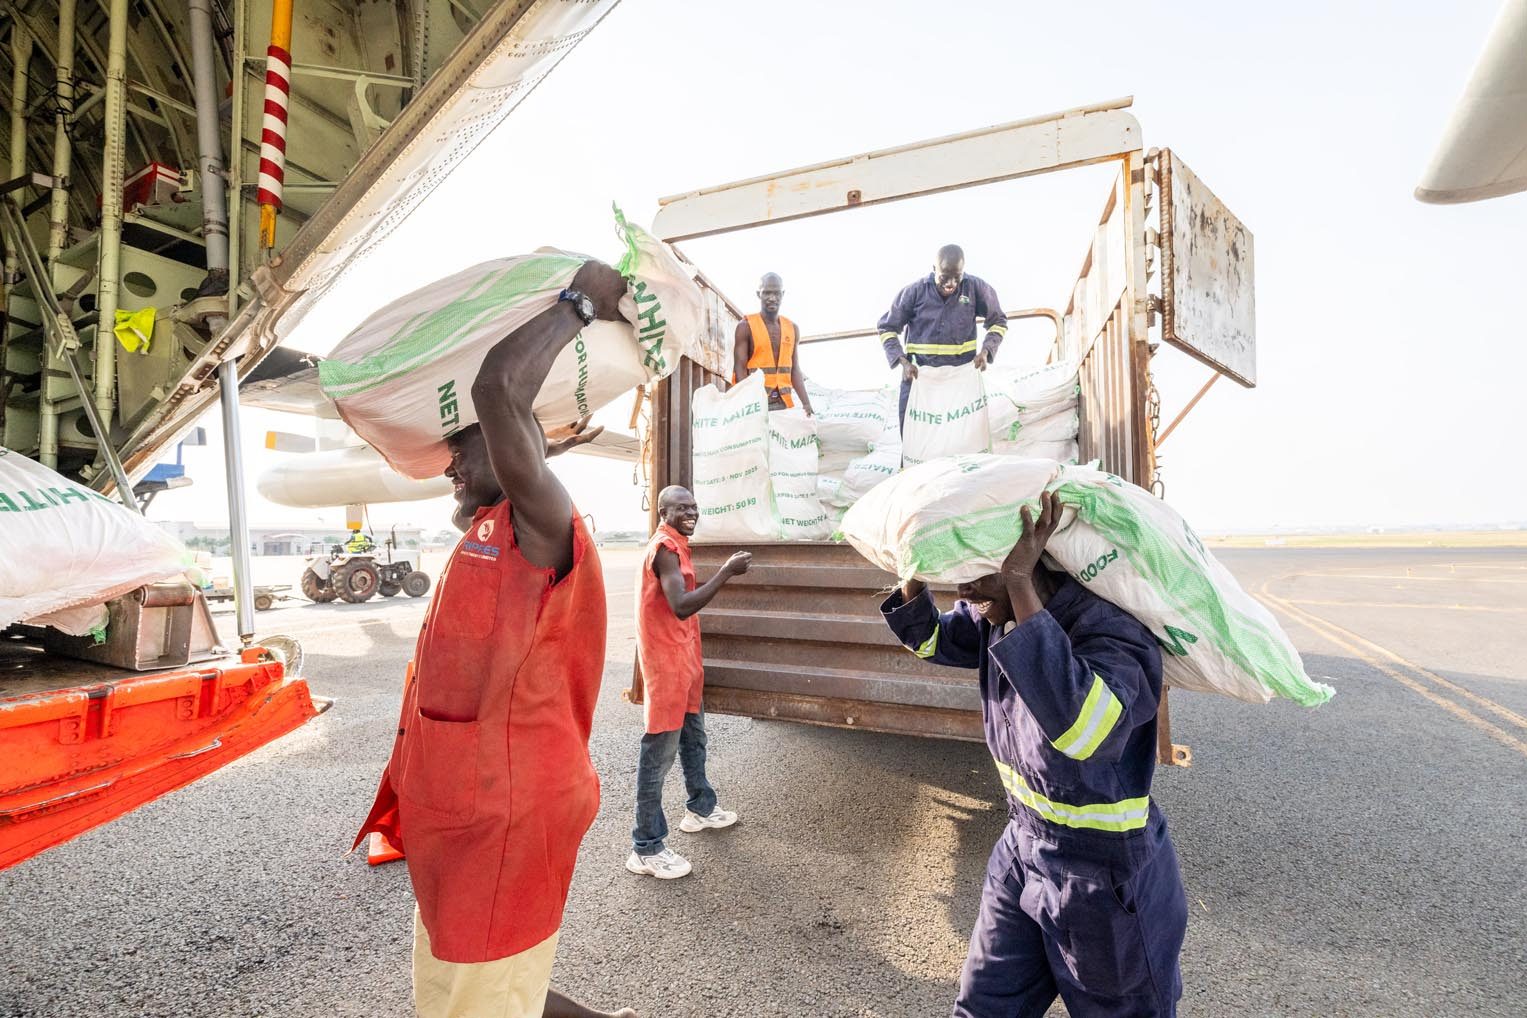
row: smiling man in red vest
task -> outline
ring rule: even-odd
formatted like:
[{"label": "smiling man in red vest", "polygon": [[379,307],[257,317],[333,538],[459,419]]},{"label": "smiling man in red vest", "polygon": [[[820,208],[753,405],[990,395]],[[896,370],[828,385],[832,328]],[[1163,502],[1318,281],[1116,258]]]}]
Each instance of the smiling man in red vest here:
[{"label": "smiling man in red vest", "polygon": [[704,675],[698,614],[731,578],[748,572],[752,554],[740,551],[733,554],[716,574],[698,586],[688,546],[700,516],[696,500],[688,489],[675,485],[664,488],[658,496],[659,525],[649,544],[637,590],[637,647],[644,683],[646,733],[641,740],[632,851],[625,864],[630,872],[665,879],[676,879],[691,872],[690,862],[664,844],[668,831],[662,805],[663,784],[677,755],[683,771],[688,797],[686,812],[679,825],[685,833],[728,827],[737,822],[737,813],[718,808],[716,794],[706,775],[707,740],[702,705]]},{"label": "smiling man in red vest", "polygon": [[763,371],[770,410],[788,409],[800,404],[809,416],[813,413],[796,354],[798,331],[795,323],[779,314],[784,291],[781,276],[768,272],[761,279],[757,293],[760,303],[760,313],[749,315],[737,326],[734,336],[734,384],[755,371]]},{"label": "smiling man in red vest", "polygon": [[550,974],[578,848],[598,809],[600,787],[587,749],[604,663],[607,606],[600,564],[591,536],[545,457],[596,436],[598,428],[551,447],[530,409],[558,353],[594,318],[616,321],[625,282],[612,268],[591,260],[578,271],[556,305],[501,340],[485,358],[471,393],[480,422],[448,437],[458,526],[465,531],[443,573],[419,637],[394,745],[374,806],[355,844],[374,830],[404,852],[417,902],[413,970],[415,1005],[421,1018],[610,1018],[549,989]]}]

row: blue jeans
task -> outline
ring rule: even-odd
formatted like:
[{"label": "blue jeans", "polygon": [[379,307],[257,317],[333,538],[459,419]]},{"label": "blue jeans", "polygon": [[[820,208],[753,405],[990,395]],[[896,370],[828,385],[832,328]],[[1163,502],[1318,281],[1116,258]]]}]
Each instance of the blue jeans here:
[{"label": "blue jeans", "polygon": [[662,805],[662,794],[664,783],[677,755],[680,761],[688,794],[687,809],[700,816],[708,816],[716,807],[716,793],[706,778],[705,769],[707,739],[703,712],[686,714],[682,729],[642,736],[639,760],[636,803],[637,821],[632,833],[633,849],[640,856],[654,855],[663,851],[668,828]]}]

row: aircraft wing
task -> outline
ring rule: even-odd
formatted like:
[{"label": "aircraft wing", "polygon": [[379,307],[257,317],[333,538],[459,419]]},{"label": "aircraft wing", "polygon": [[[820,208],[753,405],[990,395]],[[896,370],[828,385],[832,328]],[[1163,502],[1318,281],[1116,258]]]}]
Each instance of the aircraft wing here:
[{"label": "aircraft wing", "polygon": [[1464,93],[1453,112],[1431,164],[1414,194],[1423,203],[1445,204],[1473,202],[1527,190],[1527,55],[1527,0],[1505,0]]},{"label": "aircraft wing", "polygon": [[333,403],[323,394],[319,381],[315,358],[296,350],[279,347],[270,352],[254,370],[244,378],[240,386],[241,405],[338,421],[339,415]]},{"label": "aircraft wing", "polygon": [[217,391],[213,370],[218,360],[237,355],[240,377],[246,379],[350,266],[360,260],[405,219],[614,7],[619,0],[499,0],[420,88],[334,191],[271,262],[254,271],[251,280],[256,296],[203,352],[159,410],[135,430],[122,450],[128,476],[139,477],[215,402]]},{"label": "aircraft wing", "polygon": [[[641,443],[635,436],[623,433],[606,430],[590,442],[572,450],[569,454],[580,454],[632,462],[639,461],[641,454]],[[556,428],[547,432],[548,439],[554,441],[565,436],[570,432],[565,428]]]}]

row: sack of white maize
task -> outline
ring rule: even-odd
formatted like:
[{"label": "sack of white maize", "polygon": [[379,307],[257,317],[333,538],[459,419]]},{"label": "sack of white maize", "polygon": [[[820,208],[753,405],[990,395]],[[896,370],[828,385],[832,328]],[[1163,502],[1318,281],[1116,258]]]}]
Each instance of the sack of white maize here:
[{"label": "sack of white maize", "polygon": [[1327,701],[1334,690],[1309,678],[1295,649],[1270,612],[1246,592],[1208,551],[1189,525],[1167,503],[1111,474],[1088,468],[998,455],[972,455],[939,460],[908,469],[872,489],[845,514],[841,532],[866,558],[902,578],[916,577],[929,582],[960,583],[996,572],[1022,532],[1020,508],[1029,505],[1034,514],[1042,491],[1057,490],[1065,507],[1061,523],[1046,547],[1047,561],[1145,624],[1162,644],[1165,681],[1175,687],[1220,693],[1258,704],[1278,695],[1310,707]]}]

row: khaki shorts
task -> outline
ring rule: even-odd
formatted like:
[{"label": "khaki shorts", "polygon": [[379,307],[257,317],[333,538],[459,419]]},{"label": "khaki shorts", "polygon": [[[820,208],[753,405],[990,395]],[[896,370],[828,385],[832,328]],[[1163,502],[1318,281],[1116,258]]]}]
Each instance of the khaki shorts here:
[{"label": "khaki shorts", "polygon": [[540,943],[513,956],[479,963],[453,963],[436,959],[431,952],[429,937],[416,907],[414,921],[415,935],[412,966],[415,1005],[419,1018],[538,1018],[542,1015],[560,931],[551,935]]}]

